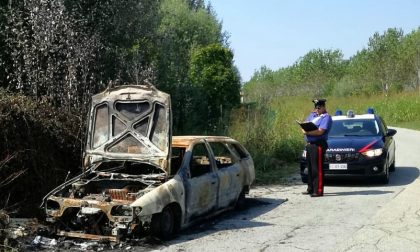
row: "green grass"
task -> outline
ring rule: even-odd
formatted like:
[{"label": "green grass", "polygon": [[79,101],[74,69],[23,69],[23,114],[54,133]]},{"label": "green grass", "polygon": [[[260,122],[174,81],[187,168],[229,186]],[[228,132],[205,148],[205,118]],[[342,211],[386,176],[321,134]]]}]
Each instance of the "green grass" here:
[{"label": "green grass", "polygon": [[256,179],[255,184],[258,185],[281,184],[286,184],[290,182],[289,178],[293,175],[297,175],[299,171],[299,167],[297,163],[289,163],[277,169],[271,169],[263,170],[257,169],[256,172]]},{"label": "green grass", "polygon": [[420,120],[417,121],[405,122],[396,123],[391,125],[392,126],[404,128],[416,130],[420,130]]}]

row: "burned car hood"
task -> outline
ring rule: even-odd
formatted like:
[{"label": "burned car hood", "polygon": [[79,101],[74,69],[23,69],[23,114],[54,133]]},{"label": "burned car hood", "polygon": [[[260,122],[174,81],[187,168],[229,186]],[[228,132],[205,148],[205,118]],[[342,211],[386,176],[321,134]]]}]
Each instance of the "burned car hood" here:
[{"label": "burned car hood", "polygon": [[172,122],[171,115],[170,96],[167,94],[158,90],[152,86],[120,86],[92,96],[91,105],[88,117],[88,129],[87,140],[84,155],[84,170],[97,166],[100,162],[121,161],[131,161],[151,164],[161,169],[167,173],[169,165],[168,164],[171,140],[171,126]]},{"label": "burned car hood", "polygon": [[371,137],[351,136],[345,137],[330,137],[328,140],[328,147],[327,152],[358,152],[363,149],[370,149],[379,148],[383,147],[383,142],[380,136]]}]

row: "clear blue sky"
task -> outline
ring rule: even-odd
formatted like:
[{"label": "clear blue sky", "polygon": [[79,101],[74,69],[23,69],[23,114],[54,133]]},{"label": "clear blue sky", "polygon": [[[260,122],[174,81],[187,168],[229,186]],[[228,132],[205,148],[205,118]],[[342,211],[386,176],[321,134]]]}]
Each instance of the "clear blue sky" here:
[{"label": "clear blue sky", "polygon": [[241,73],[242,81],[248,81],[256,70],[265,65],[274,71],[291,65],[297,60],[313,49],[340,49],[346,59],[352,56],[362,49],[367,47],[369,38],[376,32],[382,33],[389,28],[402,28],[406,34],[420,27],[420,0],[205,0],[211,3],[219,19],[223,24],[223,30],[230,34],[230,45],[234,52],[235,64]]}]

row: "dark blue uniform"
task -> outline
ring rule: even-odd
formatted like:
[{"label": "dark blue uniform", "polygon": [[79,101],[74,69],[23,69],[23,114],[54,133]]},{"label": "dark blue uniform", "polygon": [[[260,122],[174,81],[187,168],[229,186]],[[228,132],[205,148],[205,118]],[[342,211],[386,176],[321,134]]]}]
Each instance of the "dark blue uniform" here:
[{"label": "dark blue uniform", "polygon": [[[324,133],[319,136],[315,136],[305,135],[305,139],[307,143],[306,148],[306,152],[308,163],[308,185],[307,192],[313,196],[322,196],[324,191],[324,179],[323,166],[325,155],[326,149],[328,148],[327,144],[328,134],[332,124],[332,120],[330,115],[326,112],[319,115],[315,112],[313,112],[307,117],[306,121],[310,121],[312,122],[321,129],[324,129]],[[318,104],[314,102],[316,106]]]}]

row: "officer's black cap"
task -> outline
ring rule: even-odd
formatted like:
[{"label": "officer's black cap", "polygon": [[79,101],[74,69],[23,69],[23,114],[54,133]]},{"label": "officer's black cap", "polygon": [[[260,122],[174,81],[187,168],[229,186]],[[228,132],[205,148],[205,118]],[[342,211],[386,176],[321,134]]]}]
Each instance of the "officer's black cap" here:
[{"label": "officer's black cap", "polygon": [[325,106],[326,100],[327,99],[315,99],[311,101],[313,102],[315,107],[320,106]]}]

